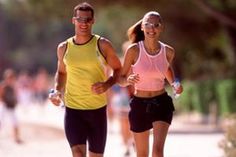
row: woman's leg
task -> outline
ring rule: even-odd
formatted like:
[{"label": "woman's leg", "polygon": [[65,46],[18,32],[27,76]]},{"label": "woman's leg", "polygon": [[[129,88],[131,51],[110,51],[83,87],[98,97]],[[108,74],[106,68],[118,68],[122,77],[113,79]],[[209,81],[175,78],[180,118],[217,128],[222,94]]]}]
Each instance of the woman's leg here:
[{"label": "woman's leg", "polygon": [[148,129],[147,131],[139,133],[133,133],[134,137],[135,144],[137,155],[137,157],[148,157],[149,153],[149,135],[150,131]]},{"label": "woman's leg", "polygon": [[157,121],[153,123],[153,136],[154,136],[153,140],[152,157],[164,157],[164,146],[166,138],[168,132],[169,124],[165,122],[161,121]]}]

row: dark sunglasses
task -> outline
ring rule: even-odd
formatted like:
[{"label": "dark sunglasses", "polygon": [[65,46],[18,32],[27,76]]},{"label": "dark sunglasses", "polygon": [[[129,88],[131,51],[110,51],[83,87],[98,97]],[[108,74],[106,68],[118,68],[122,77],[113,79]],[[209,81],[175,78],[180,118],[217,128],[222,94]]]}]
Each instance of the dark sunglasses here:
[{"label": "dark sunglasses", "polygon": [[77,17],[76,18],[75,16],[75,20],[80,23],[88,23],[92,21],[94,19],[89,17],[89,18]]},{"label": "dark sunglasses", "polygon": [[144,25],[144,27],[149,29],[152,28],[157,28],[161,26],[161,24],[160,23],[154,24],[152,23],[146,22],[142,25]]}]

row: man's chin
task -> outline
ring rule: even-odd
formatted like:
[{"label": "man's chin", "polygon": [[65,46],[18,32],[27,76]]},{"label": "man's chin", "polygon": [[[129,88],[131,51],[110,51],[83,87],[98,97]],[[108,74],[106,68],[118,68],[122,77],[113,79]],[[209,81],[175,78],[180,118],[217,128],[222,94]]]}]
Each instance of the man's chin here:
[{"label": "man's chin", "polygon": [[87,35],[92,34],[88,31],[81,31],[80,30],[79,35]]}]

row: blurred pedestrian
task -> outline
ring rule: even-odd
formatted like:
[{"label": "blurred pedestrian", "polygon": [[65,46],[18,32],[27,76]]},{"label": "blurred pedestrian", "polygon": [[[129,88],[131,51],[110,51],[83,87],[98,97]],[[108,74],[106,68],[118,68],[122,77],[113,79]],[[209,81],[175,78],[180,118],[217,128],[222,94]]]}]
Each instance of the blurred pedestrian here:
[{"label": "blurred pedestrian", "polygon": [[133,140],[128,119],[128,114],[130,110],[129,102],[131,97],[132,97],[132,90],[131,92],[132,86],[126,87],[121,87],[117,85],[114,85],[111,89],[112,94],[111,95],[111,103],[112,109],[113,109],[115,114],[118,119],[120,126],[120,131],[122,139],[125,149],[124,156],[127,157],[131,155],[131,149],[133,146]]},{"label": "blurred pedestrian", "polygon": [[49,80],[48,72],[47,71],[44,67],[40,67],[38,70],[34,79],[34,91],[36,103],[40,105],[41,106],[45,105],[45,103],[48,97]]},{"label": "blurred pedestrian", "polygon": [[[134,137],[137,154],[137,157],[149,157],[149,140],[150,130],[153,129],[153,139],[154,139],[152,147],[152,157],[163,157],[164,145],[169,126],[171,123],[173,115],[174,107],[171,97],[167,93],[165,89],[165,79],[173,87],[176,85],[174,73],[172,69],[172,62],[175,55],[174,49],[170,46],[160,41],[160,35],[163,30],[163,22],[159,12],[152,11],[145,14],[142,20],[138,21],[135,25],[131,26],[128,31],[128,36],[131,43],[126,52],[119,82],[122,86],[133,85],[135,89],[133,97],[130,104],[131,110],[129,114],[129,120]],[[178,95],[182,92],[182,87],[181,85],[174,89]]]},{"label": "blurred pedestrian", "polygon": [[19,106],[20,104],[24,109],[28,109],[31,104],[32,106],[33,96],[33,83],[32,79],[27,71],[24,70],[22,71],[18,74],[17,84],[16,82],[17,85],[18,97]]},{"label": "blurred pedestrian", "polygon": [[[87,156],[92,157],[102,157],[104,153],[107,133],[106,96],[105,92],[115,83],[119,71],[122,66],[110,41],[98,35],[92,33],[92,27],[95,21],[94,18],[94,8],[89,4],[85,2],[78,5],[74,8],[74,15],[72,18],[72,22],[75,27],[75,34],[74,36],[59,44],[57,53],[58,59],[58,66],[55,78],[55,89],[53,94],[51,93],[50,101],[54,104],[59,105],[61,101],[62,95],[64,92],[65,114],[65,132],[72,151],[73,157],[83,157]],[[113,69],[113,74],[108,79],[105,77],[106,65]],[[87,147],[87,143],[89,152],[86,156]]]},{"label": "blurred pedestrian", "polygon": [[2,101],[3,109],[2,107],[2,112],[0,115],[0,123],[2,123],[4,118],[7,116],[8,116],[11,121],[11,123],[13,127],[13,136],[16,143],[22,143],[22,141],[20,137],[19,126],[18,119],[16,113],[16,107],[18,103],[16,87],[16,74],[14,70],[12,69],[6,69],[4,72],[3,76],[3,80],[0,84],[0,100]]},{"label": "blurred pedestrian", "polygon": [[[134,90],[133,86],[130,85],[126,87],[120,87],[119,85],[115,85],[111,88],[110,93],[111,93],[109,97],[111,101],[111,106],[113,113],[118,119],[120,126],[120,131],[122,139],[125,149],[124,156],[127,157],[131,155],[131,153],[133,146],[133,138],[131,133],[130,128],[128,117],[128,114],[130,110],[130,107],[129,102],[133,95]],[[126,49],[127,49],[131,42],[127,41],[122,44],[122,51],[124,55]],[[123,58],[122,61],[123,63]]]}]

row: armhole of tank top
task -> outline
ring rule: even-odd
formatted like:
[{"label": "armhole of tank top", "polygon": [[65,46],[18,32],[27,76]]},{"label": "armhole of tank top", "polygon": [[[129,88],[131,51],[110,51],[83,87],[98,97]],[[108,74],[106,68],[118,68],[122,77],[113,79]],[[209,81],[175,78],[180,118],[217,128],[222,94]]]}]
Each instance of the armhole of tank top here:
[{"label": "armhole of tank top", "polygon": [[99,57],[102,56],[103,60],[106,61],[104,54],[102,53],[99,45],[99,42],[101,38],[102,37],[96,36],[97,40],[96,47],[96,52]]},{"label": "armhole of tank top", "polygon": [[100,49],[99,42],[101,38],[100,36],[95,35],[97,39],[96,42],[96,52],[98,59],[100,63],[104,70],[105,69],[106,69],[107,62],[106,61],[105,57],[101,51]]},{"label": "armhole of tank top", "polygon": [[64,63],[66,52],[67,54],[68,44],[69,44],[67,39],[66,43],[66,47],[63,55],[63,61]]},{"label": "armhole of tank top", "polygon": [[130,66],[135,67],[137,65],[140,60],[141,56],[141,49],[142,51],[141,41],[137,43],[139,51],[138,52],[138,57],[135,63],[132,65]]},{"label": "armhole of tank top", "polygon": [[167,58],[166,47],[167,46],[163,43],[161,43],[161,46],[163,49],[165,60],[169,68],[170,64]]}]

